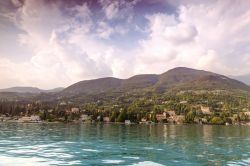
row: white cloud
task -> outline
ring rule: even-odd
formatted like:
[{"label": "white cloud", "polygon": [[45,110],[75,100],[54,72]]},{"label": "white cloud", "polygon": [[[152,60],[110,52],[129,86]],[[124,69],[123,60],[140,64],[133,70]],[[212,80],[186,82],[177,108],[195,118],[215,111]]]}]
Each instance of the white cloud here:
[{"label": "white cloud", "polygon": [[106,39],[108,39],[110,36],[114,31],[114,29],[110,27],[107,23],[103,22],[99,22],[98,25],[98,27],[97,32],[99,37]]},{"label": "white cloud", "polygon": [[106,22],[101,21],[101,22],[98,23],[96,31],[97,34],[96,35],[97,37],[105,39],[110,39],[111,37],[111,35],[125,35],[129,30],[129,28],[128,27],[124,27],[119,25],[112,27]]},{"label": "white cloud", "polygon": [[[44,88],[51,88],[57,86],[66,86],[81,80],[113,75],[112,66],[112,62],[119,58],[113,57],[113,52],[108,51],[113,48],[100,42],[95,39],[95,36],[90,33],[92,26],[91,13],[86,4],[67,9],[71,13],[70,17],[65,17],[62,13],[57,5],[49,5],[45,4],[41,1],[29,1],[16,13],[20,16],[16,23],[20,28],[26,32],[25,34],[19,34],[19,41],[25,48],[25,46],[33,51],[33,55],[30,60],[24,63],[17,64],[5,59],[1,59],[1,71],[1,76],[7,80],[15,80],[13,84],[20,85],[42,86]],[[0,83],[0,86],[14,85],[5,81]],[[34,10],[36,5],[42,6]],[[15,71],[22,74],[15,75]]]},{"label": "white cloud", "polygon": [[116,19],[122,19],[126,18],[129,23],[133,17],[133,10],[134,6],[141,0],[134,0],[130,1],[124,0],[100,0],[100,2],[102,6],[102,8],[105,14],[107,19],[109,20]]},{"label": "white cloud", "polygon": [[[146,24],[134,22],[134,7],[139,1],[123,1],[100,0],[104,16],[97,16],[89,8],[87,4],[69,6],[65,5],[59,1],[53,2],[30,0],[25,2],[25,4],[20,4],[18,0],[13,0],[14,9],[10,11],[1,13],[1,15],[10,19],[20,29],[18,41],[22,48],[32,52],[28,60],[20,62],[12,61],[5,56],[1,55],[0,60],[0,76],[4,81],[0,81],[0,87],[4,87],[20,85],[31,86],[38,86],[42,88],[50,88],[58,86],[66,86],[81,80],[107,76],[113,76],[122,78],[141,73],[161,73],[171,68],[178,66],[184,66],[209,70],[224,74],[233,75],[249,73],[250,69],[250,45],[250,35],[249,31],[250,27],[250,2],[246,1],[201,1],[194,0],[180,1],[168,1],[178,9],[174,14],[159,13],[157,11],[153,14],[147,14],[145,17],[147,21]],[[142,37],[135,46],[129,49],[124,49],[113,43],[124,41],[113,40],[118,37],[115,35],[124,35],[117,38],[123,37],[130,42],[130,39]]]},{"label": "white cloud", "polygon": [[185,66],[204,69],[226,74],[236,74],[250,71],[250,67],[247,63],[242,61],[246,51],[250,51],[250,48],[248,44],[250,41],[250,34],[247,32],[250,27],[250,11],[249,9],[250,3],[245,1],[239,1],[232,3],[228,1],[217,1],[214,3],[209,3],[203,4],[200,2],[193,3],[191,0],[187,5],[176,4],[179,9],[176,15],[171,15],[159,13],[146,17],[149,21],[149,25],[148,29],[149,33],[148,38],[140,41],[140,54],[137,58],[138,67],[136,73],[144,71],[149,72],[153,70],[159,73],[176,66]]},{"label": "white cloud", "polygon": [[108,19],[112,19],[116,17],[118,17],[119,7],[119,1],[112,1],[106,0],[102,0],[101,2],[103,6],[103,9],[107,18]]},{"label": "white cloud", "polygon": [[137,58],[138,64],[142,67],[137,68],[137,73],[143,72],[145,69],[148,74],[152,69],[158,73],[163,72],[170,68],[175,66],[178,63],[182,62],[182,64],[188,64],[190,60],[186,56],[183,51],[189,52],[190,53],[194,51],[190,50],[189,51],[189,47],[194,47],[194,41],[197,34],[195,27],[191,25],[184,23],[180,23],[174,15],[170,15],[158,13],[151,16],[146,16],[149,21],[149,25],[148,29],[149,33],[149,38],[145,40],[140,41],[139,55]]}]

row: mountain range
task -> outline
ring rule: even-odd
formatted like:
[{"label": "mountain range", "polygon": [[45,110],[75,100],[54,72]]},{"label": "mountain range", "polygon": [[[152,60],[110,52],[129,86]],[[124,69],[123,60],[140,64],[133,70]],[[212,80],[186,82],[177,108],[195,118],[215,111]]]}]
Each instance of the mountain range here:
[{"label": "mountain range", "polygon": [[32,93],[36,94],[41,93],[55,93],[63,90],[65,88],[60,87],[52,89],[46,90],[41,89],[34,87],[10,87],[12,88],[0,89],[0,92],[7,92],[22,93]]},{"label": "mountain range", "polygon": [[59,92],[60,96],[89,95],[101,93],[114,92],[126,92],[135,90],[150,89],[154,91],[161,92],[165,92],[169,90],[200,90],[207,89],[205,90],[224,89],[232,89],[239,90],[250,91],[250,87],[247,85],[237,80],[218,74],[206,71],[193,69],[184,67],[179,67],[170,70],[164,73],[158,75],[156,74],[148,74],[136,75],[127,79],[121,79],[110,77],[102,78],[91,80],[87,80],[78,82],[70,86]]},{"label": "mountain range", "polygon": [[245,84],[250,85],[250,74],[245,74],[247,75],[233,76],[228,76],[234,79],[238,80],[245,83]]},{"label": "mountain range", "polygon": [[250,87],[244,83],[240,81],[222,75],[207,71],[202,70],[198,70],[184,67],[177,67],[161,74],[146,74],[136,75],[127,79],[121,79],[112,77],[108,77],[96,79],[80,81],[66,88],[58,88],[50,90],[42,90],[37,88],[31,87],[16,87],[5,89],[0,90],[0,92],[28,93],[38,94],[53,92],[53,97],[57,98],[66,97],[68,98],[77,96],[79,97],[83,96],[103,94],[114,93],[125,93],[135,91],[151,90],[157,93],[162,93],[166,92],[170,90],[233,90],[250,91]]}]

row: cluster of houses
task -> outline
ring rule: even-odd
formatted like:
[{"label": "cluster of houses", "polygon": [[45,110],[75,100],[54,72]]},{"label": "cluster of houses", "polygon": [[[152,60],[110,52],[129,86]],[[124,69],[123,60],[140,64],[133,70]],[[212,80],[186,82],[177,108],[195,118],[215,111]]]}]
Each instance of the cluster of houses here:
[{"label": "cluster of houses", "polygon": [[3,115],[1,115],[0,118],[0,122],[14,122],[29,123],[37,123],[41,122],[40,116],[36,115],[27,116],[15,117],[10,117]]},{"label": "cluster of houses", "polygon": [[[150,112],[146,117],[141,118],[140,124],[147,124],[152,123],[151,120],[153,117],[156,118],[157,122],[162,123],[177,124],[181,124],[185,122],[185,116],[183,115],[177,115],[175,111],[166,109],[161,113],[155,114],[154,112]],[[36,115],[27,116],[15,117],[9,117],[4,115],[0,116],[0,122],[9,121],[18,122],[37,123],[42,122],[40,116]],[[89,115],[85,113],[84,114],[84,110],[80,110],[80,108],[74,107],[66,110],[66,113],[71,114],[80,114],[80,118],[76,121],[79,122],[92,122],[92,115]],[[201,112],[199,113],[201,113],[206,116],[211,116],[212,112],[209,107],[203,106],[201,105],[196,108]],[[208,123],[207,119],[206,118],[202,118],[194,117],[194,122],[198,124],[204,124]],[[107,116],[103,117],[99,116],[95,119],[98,121],[102,120],[103,122],[108,123],[110,122],[110,117]],[[249,117],[250,119],[250,112],[246,110],[244,112],[245,116]],[[124,124],[131,124],[130,120],[125,120]],[[46,111],[52,114],[53,110],[54,109],[50,109]],[[46,110],[40,110],[40,113],[42,113]],[[65,119],[61,118],[62,122]],[[233,118],[235,117],[230,117]]]},{"label": "cluster of houses", "polygon": [[172,110],[168,111],[166,110],[161,114],[156,114],[156,118],[159,123],[163,123],[165,122],[173,124],[182,124],[185,120],[185,116],[183,115],[176,115],[175,111],[170,111]]},{"label": "cluster of houses", "polygon": [[23,123],[27,122],[28,124],[28,122],[32,123],[36,123],[41,122],[40,116],[36,115],[33,115],[29,116],[24,116],[18,119],[18,122],[23,122]]},{"label": "cluster of houses", "polygon": [[[185,120],[185,116],[183,115],[177,115],[175,111],[171,110],[167,110],[165,109],[163,113],[159,114],[156,114],[156,119],[159,123],[163,123],[178,124],[183,124]],[[212,113],[209,107],[201,106],[200,107],[201,113],[204,115],[211,115]],[[204,118],[200,119],[198,118],[194,120],[196,121],[194,122],[199,123],[207,123],[207,120]],[[149,123],[151,122],[147,121],[147,118],[142,118],[140,123]],[[149,115],[149,119],[151,119],[153,114],[153,112],[152,111]]]}]

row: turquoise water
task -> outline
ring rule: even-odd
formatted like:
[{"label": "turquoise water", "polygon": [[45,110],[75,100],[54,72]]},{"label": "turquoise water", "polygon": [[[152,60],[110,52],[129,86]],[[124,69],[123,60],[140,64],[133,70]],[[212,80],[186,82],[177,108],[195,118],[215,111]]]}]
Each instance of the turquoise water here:
[{"label": "turquoise water", "polygon": [[0,123],[0,165],[4,166],[17,165],[33,166],[40,165],[119,165],[146,166],[155,166],[168,165],[172,166],[187,165],[193,166],[198,165],[227,165],[231,166],[240,165],[250,165],[250,126],[212,126],[190,125],[132,125],[128,126],[124,125],[104,124],[84,124],[80,125],[72,124],[29,124],[7,123]]}]

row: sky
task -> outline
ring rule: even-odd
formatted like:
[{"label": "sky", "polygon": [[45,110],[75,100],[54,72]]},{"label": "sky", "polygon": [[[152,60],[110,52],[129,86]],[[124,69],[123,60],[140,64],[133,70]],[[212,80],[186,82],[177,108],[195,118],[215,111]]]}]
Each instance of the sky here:
[{"label": "sky", "polygon": [[250,74],[250,1],[244,0],[208,0],[204,1],[196,0],[0,0],[0,89],[15,86],[31,86],[46,89],[58,87],[66,87],[78,81],[103,77],[110,77],[127,78],[137,74],[159,74],[173,68],[182,66],[210,71],[226,75],[241,75]]}]

